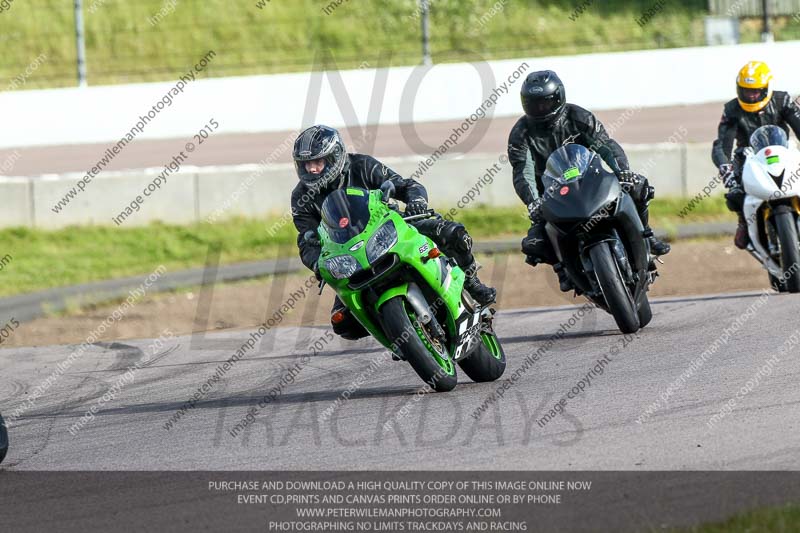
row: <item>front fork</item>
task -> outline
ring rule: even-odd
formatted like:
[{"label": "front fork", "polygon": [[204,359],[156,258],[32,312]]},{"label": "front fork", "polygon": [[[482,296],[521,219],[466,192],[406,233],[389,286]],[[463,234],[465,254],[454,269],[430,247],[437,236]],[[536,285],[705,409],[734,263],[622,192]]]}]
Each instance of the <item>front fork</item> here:
[{"label": "front fork", "polygon": [[583,251],[581,255],[582,266],[585,272],[592,272],[593,276],[589,278],[595,286],[595,290],[599,290],[599,286],[596,286],[596,278],[594,278],[594,267],[588,252],[591,247],[610,243],[612,252],[614,255],[623,277],[623,281],[626,285],[634,282],[634,273],[624,245],[615,230],[613,235],[607,237],[587,244],[585,241],[579,243],[579,249]]},{"label": "front fork", "polygon": [[434,311],[430,307],[421,289],[414,283],[410,283],[406,295],[406,299],[417,315],[417,319],[423,326],[427,326],[430,330],[433,336],[437,338],[446,346],[446,335],[444,330],[436,319]]}]

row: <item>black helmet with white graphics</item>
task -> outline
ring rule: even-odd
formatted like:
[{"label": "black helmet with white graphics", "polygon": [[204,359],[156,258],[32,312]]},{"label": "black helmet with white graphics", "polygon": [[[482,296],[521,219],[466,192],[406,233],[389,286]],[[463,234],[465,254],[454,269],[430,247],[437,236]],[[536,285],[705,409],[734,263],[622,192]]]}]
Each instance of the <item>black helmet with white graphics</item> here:
[{"label": "black helmet with white graphics", "polygon": [[[343,176],[347,160],[347,156],[344,144],[339,133],[336,129],[323,125],[315,125],[301,132],[294,144],[293,157],[298,177],[306,184],[318,188],[341,187]],[[316,174],[307,171],[306,162],[323,159],[325,163],[324,169],[320,173]]]},{"label": "black helmet with white graphics", "polygon": [[528,75],[521,88],[521,99],[523,110],[529,119],[537,123],[552,124],[563,112],[566,106],[565,88],[563,83],[554,71],[547,70],[534,72]]}]

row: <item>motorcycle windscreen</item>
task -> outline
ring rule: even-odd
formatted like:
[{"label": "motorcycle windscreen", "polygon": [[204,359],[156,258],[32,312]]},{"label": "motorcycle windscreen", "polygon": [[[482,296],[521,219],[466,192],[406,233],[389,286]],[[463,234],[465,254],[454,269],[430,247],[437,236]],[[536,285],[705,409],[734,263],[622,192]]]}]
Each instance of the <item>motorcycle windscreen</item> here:
[{"label": "motorcycle windscreen", "polygon": [[367,225],[370,217],[369,204],[369,192],[363,189],[353,188],[338,189],[328,195],[323,203],[321,213],[322,222],[330,238],[337,244],[343,244],[363,232]]},{"label": "motorcycle windscreen", "polygon": [[616,177],[603,168],[599,156],[583,146],[571,144],[560,148],[550,156],[543,178],[545,194],[542,210],[544,218],[550,222],[558,224],[583,222],[598,214],[605,209],[604,216],[613,215],[613,203],[619,194],[619,185]]},{"label": "motorcycle windscreen", "polygon": [[789,146],[787,133],[781,128],[774,125],[767,125],[759,128],[750,136],[750,146],[756,154],[763,149],[770,146],[781,146],[788,148]]},{"label": "motorcycle windscreen", "polygon": [[567,144],[559,148],[550,155],[546,164],[546,168],[543,174],[542,180],[545,190],[561,185],[568,185],[582,179],[584,175],[591,165],[593,160],[598,157],[596,153],[581,145],[575,144]]}]

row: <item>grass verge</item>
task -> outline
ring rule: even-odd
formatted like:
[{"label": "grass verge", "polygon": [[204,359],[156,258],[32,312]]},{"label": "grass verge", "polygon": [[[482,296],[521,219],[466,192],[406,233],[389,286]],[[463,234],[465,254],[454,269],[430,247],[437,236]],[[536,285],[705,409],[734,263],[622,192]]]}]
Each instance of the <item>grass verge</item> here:
[{"label": "grass verge", "polygon": [[787,533],[800,531],[800,506],[796,504],[790,504],[785,506],[760,509],[737,515],[723,522],[702,525],[680,530],[670,530],[674,533],[729,533],[734,532]]}]

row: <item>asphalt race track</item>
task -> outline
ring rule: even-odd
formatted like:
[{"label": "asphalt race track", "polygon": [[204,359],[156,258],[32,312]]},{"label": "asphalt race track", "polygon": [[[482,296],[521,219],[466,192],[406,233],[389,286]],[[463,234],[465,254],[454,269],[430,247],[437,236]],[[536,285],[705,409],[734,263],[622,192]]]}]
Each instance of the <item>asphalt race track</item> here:
[{"label": "asphalt race track", "polygon": [[[323,328],[278,328],[268,331],[259,344],[207,386],[203,397],[167,430],[168,421],[248,338],[249,330],[167,339],[158,351],[149,340],[93,344],[15,421],[13,414],[72,352],[69,346],[0,350],[0,399],[10,430],[12,446],[3,468],[14,470],[348,470],[352,469],[529,470],[704,470],[799,469],[798,417],[800,360],[795,337],[798,296],[747,294],[662,299],[654,303],[654,321],[637,336],[626,339],[615,329],[611,317],[596,309],[588,313],[532,365],[476,421],[473,411],[503,383],[475,384],[463,375],[453,393],[422,394],[421,382],[406,363],[391,361],[370,338],[354,343],[335,339]],[[499,312],[496,325],[508,355],[507,378],[577,312],[577,306]],[[565,412],[542,426],[536,422],[604,357],[611,360],[578,397],[568,400]],[[684,381],[675,382],[699,356],[723,336],[727,326],[728,335]],[[255,406],[255,421],[234,437],[229,432]],[[709,420],[733,397],[735,405],[709,428]],[[257,403],[275,386],[281,393],[260,410]],[[317,355],[301,358],[313,344],[324,345]],[[353,392],[334,409],[328,410],[347,388]],[[663,396],[667,398],[647,417],[644,410]],[[435,453],[445,447],[457,447],[458,454]],[[85,416],[94,404],[96,416]]]},{"label": "asphalt race track", "polygon": [[[164,471],[281,471],[287,470],[349,471],[506,471],[518,475],[526,471],[609,471],[604,490],[574,506],[556,506],[537,513],[536,531],[621,531],[718,520],[747,508],[785,503],[800,498],[798,425],[800,332],[796,326],[798,297],[761,292],[655,300],[653,323],[635,336],[624,337],[604,312],[572,306],[510,310],[497,314],[496,326],[509,360],[503,381],[477,385],[462,375],[454,392],[429,394],[407,364],[393,361],[370,339],[347,344],[320,327],[270,329],[241,359],[224,366],[255,331],[222,332],[163,339],[161,348],[150,340],[96,343],[65,366],[74,345],[0,350],[0,401],[10,429],[11,449],[0,471],[0,522],[16,531],[63,530],[170,530],[250,530],[278,511],[272,508],[237,506],[233,496],[204,489],[210,478],[227,473],[192,473],[179,482]],[[585,392],[567,401],[565,412],[544,423],[540,419],[582,379]],[[794,476],[753,480],[741,470],[792,470]],[[476,420],[474,411],[506,382],[508,390]],[[509,381],[526,357],[542,348],[538,361]],[[636,477],[652,470],[706,471],[687,479],[678,472]],[[601,358],[608,363],[585,385],[585,377]],[[102,476],[91,471],[161,471]],[[562,323],[567,333],[544,350]],[[175,414],[195,395],[200,399],[179,417]],[[251,408],[253,422],[235,432]],[[82,471],[52,474],[42,481],[37,471]],[[741,471],[722,479],[708,471]],[[36,389],[55,375],[45,393],[37,395]]]}]

